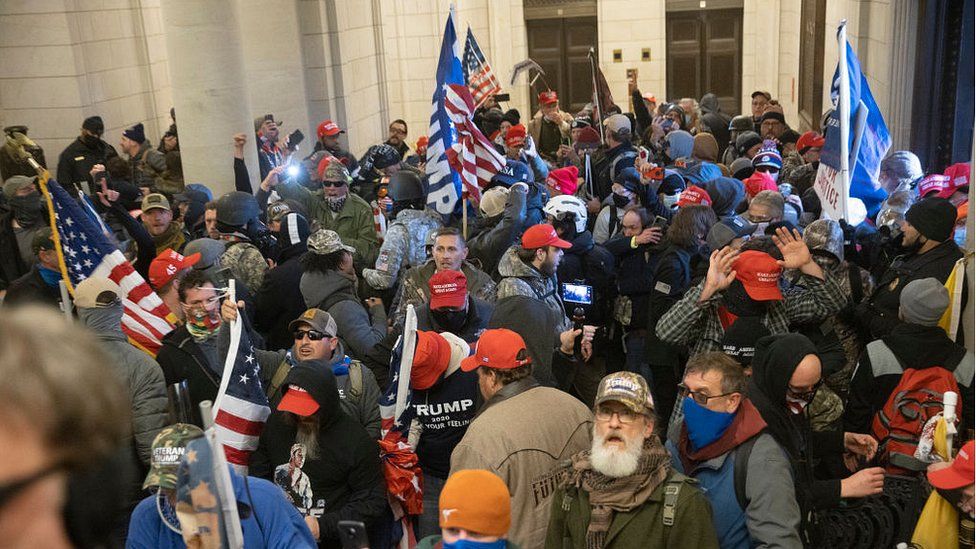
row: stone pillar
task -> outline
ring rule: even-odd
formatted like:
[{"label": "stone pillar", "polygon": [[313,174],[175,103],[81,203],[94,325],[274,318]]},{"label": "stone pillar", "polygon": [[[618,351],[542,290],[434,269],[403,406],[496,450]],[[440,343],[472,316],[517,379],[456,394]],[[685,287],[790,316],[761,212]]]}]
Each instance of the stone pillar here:
[{"label": "stone pillar", "polygon": [[231,0],[162,0],[162,12],[174,105],[177,112],[181,153],[185,179],[188,183],[199,182],[209,186],[216,196],[235,190],[233,167],[233,134],[243,132],[249,137],[245,150],[245,160],[254,189],[260,183],[253,124],[245,75],[237,0]]},{"label": "stone pillar", "polygon": [[909,0],[894,0],[890,8],[892,21],[891,28],[887,35],[891,52],[890,61],[888,108],[885,116],[892,139],[892,151],[909,148],[911,141],[911,130],[914,84],[917,35],[919,8],[916,2]]}]

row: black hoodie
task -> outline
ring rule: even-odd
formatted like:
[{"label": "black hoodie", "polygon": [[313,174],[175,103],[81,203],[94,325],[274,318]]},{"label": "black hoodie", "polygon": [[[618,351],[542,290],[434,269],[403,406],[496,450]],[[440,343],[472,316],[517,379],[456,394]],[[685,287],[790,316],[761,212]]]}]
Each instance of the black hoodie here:
[{"label": "black hoodie", "polygon": [[277,235],[278,251],[276,267],[267,271],[261,287],[256,291],[255,302],[254,326],[266,339],[268,349],[288,349],[294,344],[293,336],[287,328],[289,323],[300,316],[306,309],[304,300],[300,290],[302,270],[299,259],[307,250],[306,244],[309,233],[309,224],[301,214],[289,213],[281,219],[281,226]]},{"label": "black hoodie", "polygon": [[[306,459],[298,471],[291,471],[289,462],[297,431],[293,414],[277,410],[271,415],[261,435],[258,449],[252,455],[250,470],[253,475],[275,481],[290,495],[304,495],[311,500],[311,514],[317,515],[320,531],[320,547],[341,547],[337,525],[340,520],[362,521],[370,528],[383,515],[386,504],[386,492],[377,443],[369,438],[362,426],[341,411],[335,376],[331,372],[300,363],[289,372],[284,386],[295,385],[305,389],[320,406],[316,414],[320,421],[318,458]],[[295,505],[302,511],[300,501]],[[302,490],[306,482],[309,489]]]},{"label": "black hoodie", "polygon": [[840,500],[840,479],[820,480],[814,478],[812,459],[843,453],[843,432],[812,432],[806,413],[793,415],[788,408],[786,397],[790,378],[804,357],[811,354],[817,355],[817,349],[809,339],[799,334],[790,333],[763,337],[757,343],[752,365],[753,371],[748,387],[747,394],[767,424],[767,431],[787,452],[791,460],[798,502],[802,512],[836,506]]}]

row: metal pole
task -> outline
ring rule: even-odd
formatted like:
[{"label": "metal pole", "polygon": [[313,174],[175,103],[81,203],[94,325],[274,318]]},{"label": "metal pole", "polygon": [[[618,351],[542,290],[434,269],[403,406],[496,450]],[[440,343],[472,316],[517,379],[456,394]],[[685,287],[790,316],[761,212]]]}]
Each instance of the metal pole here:
[{"label": "metal pole", "polygon": [[69,323],[73,320],[72,311],[72,301],[69,294],[67,286],[62,278],[58,282],[61,300],[61,305],[62,311]]},{"label": "metal pole", "polygon": [[849,168],[850,150],[849,136],[850,132],[850,76],[847,61],[847,45],[846,31],[847,19],[841,21],[838,33],[840,83],[839,84],[839,101],[840,137],[841,144],[840,157],[840,173],[843,184],[843,192],[840,196],[842,216],[846,221],[848,217],[848,199],[850,191],[850,172]]}]

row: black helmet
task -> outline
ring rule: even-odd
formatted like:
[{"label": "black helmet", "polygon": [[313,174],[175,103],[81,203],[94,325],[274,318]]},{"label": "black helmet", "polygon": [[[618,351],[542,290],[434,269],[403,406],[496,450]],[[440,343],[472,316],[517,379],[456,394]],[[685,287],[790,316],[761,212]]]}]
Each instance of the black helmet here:
[{"label": "black helmet", "polygon": [[260,211],[256,200],[254,196],[248,193],[240,191],[234,191],[225,194],[218,199],[216,207],[217,221],[222,224],[234,227],[244,228],[251,220],[258,218]]},{"label": "black helmet", "polygon": [[404,169],[397,172],[390,178],[389,193],[394,202],[407,202],[426,199],[427,193],[427,183],[426,178],[416,171],[411,169]]}]

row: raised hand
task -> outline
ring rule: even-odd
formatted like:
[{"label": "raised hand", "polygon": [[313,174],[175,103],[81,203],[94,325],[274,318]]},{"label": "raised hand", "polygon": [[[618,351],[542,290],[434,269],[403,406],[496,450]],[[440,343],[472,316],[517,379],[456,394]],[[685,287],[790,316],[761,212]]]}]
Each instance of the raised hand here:
[{"label": "raised hand", "polygon": [[644,229],[640,234],[635,237],[637,244],[643,245],[644,244],[656,244],[661,240],[662,234],[661,227],[653,226]]},{"label": "raised hand", "polygon": [[798,230],[794,229],[792,233],[784,227],[779,227],[776,231],[772,238],[782,254],[784,259],[776,262],[785,269],[796,269],[813,260],[811,254],[806,244],[803,240]]},{"label": "raised hand", "polygon": [[713,251],[710,257],[710,261],[700,300],[702,303],[710,298],[716,293],[723,291],[728,288],[736,276],[736,272],[733,268],[734,263],[739,254],[730,247],[726,246],[720,250]]}]

